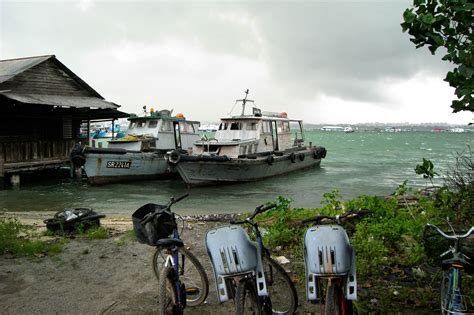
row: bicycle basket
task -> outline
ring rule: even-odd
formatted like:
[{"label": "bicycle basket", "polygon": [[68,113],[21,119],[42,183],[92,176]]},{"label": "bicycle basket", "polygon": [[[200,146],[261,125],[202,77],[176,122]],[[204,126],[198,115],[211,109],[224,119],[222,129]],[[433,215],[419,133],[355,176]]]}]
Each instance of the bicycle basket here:
[{"label": "bicycle basket", "polygon": [[[133,228],[136,236],[139,242],[148,245],[155,246],[157,241],[160,239],[169,238],[172,233],[176,223],[174,222],[173,215],[168,212],[162,211],[166,206],[149,203],[136,210],[132,215]],[[142,224],[141,221],[146,215],[156,211],[156,213],[153,219],[145,224]]]}]

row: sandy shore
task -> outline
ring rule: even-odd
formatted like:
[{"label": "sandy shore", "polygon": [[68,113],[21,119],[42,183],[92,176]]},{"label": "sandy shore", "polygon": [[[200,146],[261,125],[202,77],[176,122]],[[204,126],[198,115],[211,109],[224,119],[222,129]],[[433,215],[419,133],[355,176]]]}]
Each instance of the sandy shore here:
[{"label": "sandy shore", "polygon": [[[157,311],[158,284],[152,272],[151,261],[154,248],[134,241],[120,242],[124,231],[132,229],[131,218],[115,215],[101,219],[102,225],[110,229],[112,237],[101,240],[90,240],[78,237],[70,240],[63,252],[58,255],[32,258],[0,256],[0,314],[151,314]],[[212,269],[204,245],[204,236],[208,229],[223,224],[222,222],[188,220],[182,236],[187,246],[202,263],[208,275],[210,283],[210,291],[206,302],[200,306],[186,308],[185,314],[217,314],[234,313],[233,303],[218,304]],[[9,213],[0,213],[0,216],[18,217],[22,223],[45,229],[44,219],[52,217],[53,213]],[[303,288],[299,288],[300,305],[298,313],[308,314],[308,311],[316,309],[313,305],[306,304]],[[285,269],[289,270],[290,266],[286,264]]]}]

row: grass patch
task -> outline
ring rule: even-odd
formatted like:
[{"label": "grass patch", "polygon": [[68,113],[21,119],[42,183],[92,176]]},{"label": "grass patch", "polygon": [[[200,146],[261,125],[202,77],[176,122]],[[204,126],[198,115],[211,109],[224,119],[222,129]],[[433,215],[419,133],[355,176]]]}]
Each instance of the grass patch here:
[{"label": "grass patch", "polygon": [[90,239],[105,239],[109,237],[109,232],[107,228],[102,227],[98,226],[99,227],[94,227],[87,230],[86,229],[85,235]]},{"label": "grass patch", "polygon": [[137,240],[135,234],[133,230],[128,230],[121,235],[115,243],[119,246],[123,246],[129,243]]},{"label": "grass patch", "polygon": [[21,224],[17,219],[11,218],[0,218],[0,254],[10,254],[22,256],[35,256],[49,254],[55,254],[61,252],[66,242],[68,241],[55,239],[46,241],[38,239],[38,236],[32,227]]}]

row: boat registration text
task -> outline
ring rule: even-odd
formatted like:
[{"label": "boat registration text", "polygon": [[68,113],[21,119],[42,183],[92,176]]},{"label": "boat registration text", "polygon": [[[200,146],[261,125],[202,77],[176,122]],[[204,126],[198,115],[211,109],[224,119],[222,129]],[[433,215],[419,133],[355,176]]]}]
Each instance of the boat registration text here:
[{"label": "boat registration text", "polygon": [[106,168],[120,168],[129,169],[131,166],[131,161],[107,161],[106,166]]}]

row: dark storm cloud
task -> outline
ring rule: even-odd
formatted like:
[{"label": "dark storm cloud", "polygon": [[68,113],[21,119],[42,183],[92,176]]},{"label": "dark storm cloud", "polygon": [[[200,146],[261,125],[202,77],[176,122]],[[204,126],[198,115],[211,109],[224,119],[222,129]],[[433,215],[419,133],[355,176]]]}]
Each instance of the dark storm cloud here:
[{"label": "dark storm cloud", "polygon": [[336,2],[301,3],[297,5],[286,3],[274,4],[268,11],[262,6],[257,9],[261,14],[258,19],[271,70],[276,78],[291,84],[291,88],[309,96],[319,92],[336,97],[360,101],[376,102],[384,100],[384,92],[376,89],[379,80],[402,80],[410,78],[419,71],[426,71],[443,77],[449,67],[423,49],[416,51],[407,34],[402,33],[400,25],[403,10],[410,4],[404,1],[394,2]]},{"label": "dark storm cloud", "polygon": [[[443,78],[449,68],[448,64],[441,61],[441,55],[431,56],[425,48],[416,50],[400,26],[404,9],[411,5],[411,0],[389,1],[323,1],[201,2],[109,1],[84,1],[20,2],[0,1],[0,58],[10,58],[46,54],[54,54],[81,77],[117,102],[133,103],[134,97],[123,91],[123,85],[152,97],[159,90],[160,97],[173,99],[182,104],[191,103],[187,96],[194,95],[193,102],[210,103],[218,99],[234,99],[236,91],[223,92],[231,86],[240,91],[248,87],[260,92],[261,100],[276,105],[286,104],[290,100],[307,105],[322,96],[349,101],[368,103],[374,106],[389,108],[397,107],[399,100],[387,93],[386,82],[407,82],[421,72],[429,76]],[[168,47],[186,50],[177,54],[180,60],[163,53]],[[177,89],[189,91],[178,96],[174,93]],[[248,73],[235,73],[245,69]],[[188,85],[175,86],[181,82]]]}]

